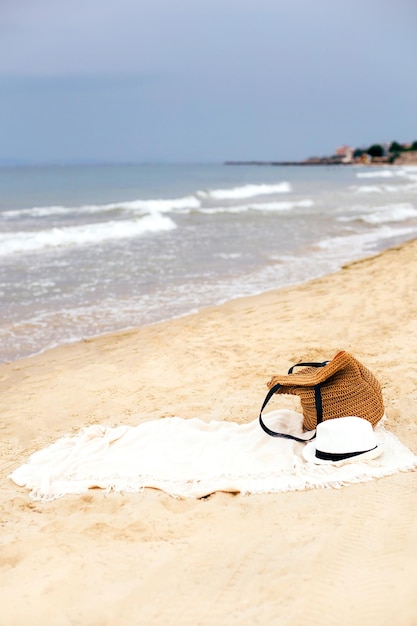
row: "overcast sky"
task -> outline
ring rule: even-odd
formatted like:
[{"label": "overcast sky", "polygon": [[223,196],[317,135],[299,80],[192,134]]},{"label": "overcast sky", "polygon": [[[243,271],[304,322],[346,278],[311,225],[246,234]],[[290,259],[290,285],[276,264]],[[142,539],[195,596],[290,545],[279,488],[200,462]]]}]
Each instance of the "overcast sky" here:
[{"label": "overcast sky", "polygon": [[359,146],[381,141],[417,141],[417,0],[115,0],[0,0],[0,160],[61,161],[85,160],[155,162],[222,161],[228,159],[296,159],[331,153],[342,143]]}]

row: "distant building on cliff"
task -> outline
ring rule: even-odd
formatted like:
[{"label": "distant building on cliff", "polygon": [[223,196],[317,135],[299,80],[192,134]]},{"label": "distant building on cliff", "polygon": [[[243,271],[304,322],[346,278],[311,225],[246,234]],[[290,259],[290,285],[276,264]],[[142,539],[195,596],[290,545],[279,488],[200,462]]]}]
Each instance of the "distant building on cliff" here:
[{"label": "distant building on cliff", "polygon": [[339,161],[345,163],[350,163],[354,160],[353,159],[354,148],[350,146],[346,145],[342,145],[342,146],[337,147],[335,151],[335,155],[338,159]]}]

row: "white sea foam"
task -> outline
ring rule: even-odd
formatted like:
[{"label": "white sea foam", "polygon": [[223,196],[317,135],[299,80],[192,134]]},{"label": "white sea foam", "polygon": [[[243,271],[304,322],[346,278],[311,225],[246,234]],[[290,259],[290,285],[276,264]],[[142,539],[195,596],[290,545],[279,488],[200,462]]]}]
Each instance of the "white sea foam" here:
[{"label": "white sea foam", "polygon": [[151,211],[166,212],[178,210],[193,209],[198,209],[201,205],[201,201],[193,195],[175,199],[163,199],[139,200],[115,204],[112,208],[123,208],[133,210]]},{"label": "white sea foam", "polygon": [[38,231],[7,233],[0,233],[0,255],[7,255],[19,252],[32,252],[50,248],[58,248],[96,244],[106,241],[137,237],[146,233],[170,230],[176,228],[175,223],[169,218],[158,213],[154,213],[137,220],[109,221],[109,222],[59,228],[54,228]]},{"label": "white sea foam", "polygon": [[383,190],[383,186],[371,185],[364,185],[359,187],[355,187],[354,189],[356,193],[383,193],[384,189]]},{"label": "white sea foam", "polygon": [[396,169],[391,166],[388,168],[379,170],[361,171],[356,173],[356,177],[361,178],[381,178],[408,177],[414,173],[412,169],[411,171],[406,168]]},{"label": "white sea foam", "polygon": [[24,217],[47,217],[56,215],[57,216],[67,215],[72,213],[76,210],[80,210],[84,207],[79,207],[76,209],[73,207],[57,206],[51,205],[53,206],[38,207],[34,207],[22,209],[8,210],[1,212],[2,217],[8,219],[12,219]]},{"label": "white sea foam", "polygon": [[358,215],[346,216],[338,218],[338,221],[347,222],[352,222],[358,220],[374,225],[388,223],[399,222],[417,218],[417,208],[409,203],[399,203],[390,205],[374,207],[372,210]]},{"label": "white sea foam", "polygon": [[313,206],[314,202],[310,199],[304,199],[306,200],[294,201],[281,201],[257,203],[250,203],[242,205],[223,206],[211,207],[203,207],[198,210],[201,213],[208,214],[231,213],[243,213],[251,210],[268,212],[281,211],[288,211],[297,207],[307,208]]},{"label": "white sea foam", "polygon": [[242,257],[242,253],[230,253],[222,252],[220,253],[214,254],[215,257],[220,258],[227,260],[234,260]]},{"label": "white sea foam", "polygon": [[407,187],[413,187],[415,186],[406,185],[408,186],[400,185],[364,185],[355,188],[355,193],[385,193],[383,192],[393,193],[403,191],[405,191]]},{"label": "white sea foam", "polygon": [[299,207],[302,208],[307,208],[313,206],[314,204],[313,200],[309,199],[297,201],[283,201],[260,203],[252,203],[248,206],[251,209],[263,211],[284,211]]},{"label": "white sea foam", "polygon": [[399,174],[398,173],[391,170],[385,169],[384,170],[380,170],[363,172],[357,172],[356,175],[359,178],[391,178]]},{"label": "white sea foam", "polygon": [[409,191],[413,192],[417,191],[417,178],[415,179],[411,176],[406,176],[411,180],[415,180],[416,182],[403,184],[393,185],[384,184],[378,185],[364,185],[352,187],[353,191],[360,194],[363,193],[400,193]]},{"label": "white sea foam", "polygon": [[115,210],[140,211],[144,213],[153,212],[162,212],[177,211],[200,208],[202,202],[193,195],[174,199],[157,199],[125,201],[100,205],[84,205],[68,207],[57,205],[3,211],[2,216],[8,219],[12,219],[26,216],[31,217],[42,217],[70,215],[76,212],[89,214]]},{"label": "white sea foam", "polygon": [[290,183],[284,181],[276,184],[250,184],[227,189],[202,190],[197,192],[198,196],[203,198],[220,199],[231,200],[248,198],[263,195],[269,195],[277,193],[287,193],[291,191],[291,187]]},{"label": "white sea foam", "polygon": [[359,257],[361,253],[366,253],[369,248],[385,239],[389,239],[395,237],[400,237],[404,238],[416,231],[412,228],[403,228],[401,229],[385,226],[369,232],[340,237],[333,237],[323,240],[318,243],[318,247],[329,252],[333,252],[342,257],[345,255],[349,258],[351,250],[355,251],[355,256]]},{"label": "white sea foam", "polygon": [[404,172],[404,176],[411,179],[412,180],[417,180],[417,165],[412,165],[414,166],[404,166],[403,170],[402,171]]}]

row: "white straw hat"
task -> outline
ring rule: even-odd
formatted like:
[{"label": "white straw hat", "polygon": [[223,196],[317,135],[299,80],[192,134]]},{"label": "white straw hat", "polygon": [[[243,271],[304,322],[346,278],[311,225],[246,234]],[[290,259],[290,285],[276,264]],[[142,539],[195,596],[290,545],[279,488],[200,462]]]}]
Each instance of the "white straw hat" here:
[{"label": "white straw hat", "polygon": [[377,444],[376,438],[371,423],[365,419],[355,416],[348,416],[326,420],[318,424],[316,432],[316,438],[305,446],[302,453],[305,460],[318,464],[341,463],[357,462],[377,458],[383,451],[383,446]]}]

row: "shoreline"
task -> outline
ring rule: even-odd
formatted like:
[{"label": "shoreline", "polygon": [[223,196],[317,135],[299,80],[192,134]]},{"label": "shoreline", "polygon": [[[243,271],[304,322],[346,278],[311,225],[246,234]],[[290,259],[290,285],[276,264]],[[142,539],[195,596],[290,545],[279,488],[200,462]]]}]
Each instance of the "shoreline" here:
[{"label": "shoreline", "polygon": [[370,254],[341,264],[338,269],[325,273],[314,278],[307,278],[301,281],[279,287],[274,287],[265,291],[257,291],[250,295],[234,296],[222,301],[216,303],[204,305],[176,315],[173,317],[169,317],[139,325],[128,326],[95,334],[82,337],[47,346],[35,352],[12,359],[7,359],[0,362],[0,368],[4,365],[9,365],[41,356],[52,351],[97,340],[119,334],[134,333],[142,329],[166,324],[192,316],[198,315],[208,309],[213,309],[226,306],[231,302],[258,297],[271,292],[280,292],[288,290],[296,289],[302,286],[338,273],[352,265],[377,257],[393,249],[405,246],[417,240],[417,238],[404,241],[375,251]]},{"label": "shoreline", "polygon": [[[6,623],[39,625],[47,623],[101,625],[141,623],[151,626],[166,624],[241,626],[258,622],[291,625],[332,626],[336,613],[341,626],[364,622],[377,626],[394,623],[410,626],[417,620],[414,579],[417,545],[413,524],[417,511],[417,472],[408,472],[338,489],[321,489],[257,496],[217,493],[203,500],[180,500],[150,488],[139,494],[105,494],[97,488],[84,496],[69,496],[50,503],[31,502],[26,491],[7,478],[30,454],[87,425],[134,425],[148,420],[174,416],[245,423],[257,418],[269,378],[301,360],[326,360],[344,348],[359,358],[381,381],[387,416],[386,428],[417,454],[415,345],[417,338],[416,307],[417,239],[342,266],[337,272],[296,285],[236,299],[169,321],[103,335],[0,365],[1,490],[0,503],[3,543],[0,565],[0,598]],[[288,406],[299,410],[296,397],[282,396],[270,409]]]}]

